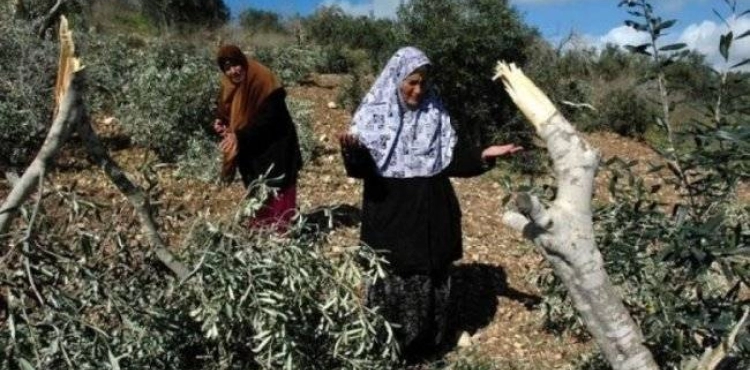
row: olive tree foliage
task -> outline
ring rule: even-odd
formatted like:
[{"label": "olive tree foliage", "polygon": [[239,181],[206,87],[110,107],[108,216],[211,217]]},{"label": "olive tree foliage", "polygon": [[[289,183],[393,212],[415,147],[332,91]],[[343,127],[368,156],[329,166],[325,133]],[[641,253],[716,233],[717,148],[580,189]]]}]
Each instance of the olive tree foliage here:
[{"label": "olive tree foliage", "polygon": [[[44,212],[51,202],[42,204],[32,241],[41,244],[26,255],[13,254],[2,260],[0,279],[6,288],[0,298],[5,325],[0,328],[0,369],[54,369],[67,367],[81,369],[263,369],[390,369],[398,363],[398,353],[390,325],[374,311],[363,306],[357,288],[366,280],[379,279],[383,274],[381,258],[365,247],[352,247],[333,252],[321,248],[319,235],[299,233],[306,227],[302,223],[295,226],[290,237],[280,239],[275,233],[261,232],[251,233],[223,222],[196,219],[179,258],[192,264],[189,280],[178,280],[152,265],[151,256],[130,231],[113,234],[106,232],[127,216],[109,207],[95,204],[68,187],[61,187],[51,198],[77,210],[61,221]],[[258,209],[260,198],[253,198],[243,204],[244,209]],[[30,258],[30,270],[24,271],[22,258]],[[36,298],[31,284],[43,288]]]},{"label": "olive tree foliage", "polygon": [[479,141],[483,139],[496,139],[527,143],[533,133],[511,110],[511,105],[499,85],[492,81],[487,71],[492,71],[497,60],[507,60],[522,64],[527,60],[524,46],[531,43],[539,35],[535,30],[524,24],[519,13],[504,0],[413,0],[398,11],[398,22],[404,33],[404,44],[414,45],[425,51],[435,66],[431,77],[462,136],[472,141]]},{"label": "olive tree foliage", "polygon": [[286,30],[279,15],[275,12],[251,8],[249,8],[240,12],[237,18],[241,27],[252,34],[263,32],[270,33],[286,33]]},{"label": "olive tree foliage", "polygon": [[[660,183],[649,182],[641,175],[634,174],[633,169],[637,162],[613,158],[604,164],[610,179],[608,190],[614,201],[597,208],[594,214],[597,241],[613,281],[624,294],[625,303],[643,331],[645,342],[662,369],[737,369],[750,367],[750,337],[746,328],[747,313],[750,303],[747,297],[750,268],[747,249],[750,242],[750,206],[738,196],[737,187],[747,181],[750,156],[747,103],[748,74],[736,70],[750,60],[730,61],[733,43],[748,36],[748,30],[727,29],[715,45],[727,63],[713,72],[710,79],[697,82],[691,86],[713,85],[700,93],[708,103],[703,112],[679,122],[672,113],[687,93],[681,91],[680,81],[670,80],[670,76],[679,76],[696,61],[682,44],[664,45],[661,37],[675,24],[675,20],[665,20],[656,15],[649,1],[621,1],[622,5],[632,17],[626,24],[651,36],[651,42],[628,47],[632,52],[651,58],[652,63],[644,73],[644,83],[654,86],[659,97],[659,110],[654,122],[664,131],[667,141],[654,145],[664,164],[650,164],[650,175],[661,179]],[[568,296],[556,281],[545,280],[550,299],[547,303],[552,324],[569,329],[577,318],[556,299]],[[737,8],[734,1],[717,1],[718,13],[742,18],[750,13]],[[677,192],[678,199],[665,203],[656,192],[667,186]],[[592,358],[582,369],[606,369],[608,363]],[[702,74],[707,66],[699,64],[693,73]],[[684,58],[688,58],[686,63],[675,69]]]},{"label": "olive tree foliage", "polygon": [[0,75],[0,170],[25,167],[29,162],[44,138],[52,115],[53,103],[50,93],[54,84],[57,46],[54,42],[36,37],[33,26],[25,20],[14,19],[8,9],[10,4],[2,3],[0,11]]},{"label": "olive tree foliage", "polygon": [[203,26],[214,27],[222,25],[228,21],[230,17],[230,12],[223,0],[140,0],[142,12],[151,19],[158,25],[163,27],[194,28]]},{"label": "olive tree foliage", "polygon": [[[388,59],[398,48],[403,40],[401,36],[401,28],[397,22],[391,19],[347,15],[338,5],[328,7],[319,7],[315,13],[303,19],[302,25],[308,39],[324,47],[326,52],[331,58],[335,56],[346,59],[346,55],[342,53],[346,50],[365,50],[369,59],[366,64],[369,70],[376,71],[386,64]],[[349,68],[329,68],[333,73],[347,72]],[[355,73],[362,73],[362,71],[355,71]]]}]

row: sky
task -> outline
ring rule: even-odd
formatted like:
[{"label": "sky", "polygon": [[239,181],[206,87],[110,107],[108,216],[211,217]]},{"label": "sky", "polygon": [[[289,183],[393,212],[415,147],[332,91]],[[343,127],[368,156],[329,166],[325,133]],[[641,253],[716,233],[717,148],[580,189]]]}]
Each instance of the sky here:
[{"label": "sky", "polygon": [[[556,45],[573,33],[577,44],[597,47],[609,43],[624,45],[645,42],[645,33],[639,33],[624,25],[624,20],[633,18],[624,9],[617,6],[620,0],[510,0],[512,5],[518,10],[527,24],[537,28],[548,41]],[[731,10],[725,0],[652,0],[656,13],[664,19],[675,19],[679,20],[664,39],[667,43],[684,42],[691,48],[706,55],[709,62],[719,69],[727,68],[718,51],[718,41],[721,34],[726,32],[728,23],[738,35],[750,29],[750,14],[737,18],[731,18]],[[234,15],[248,7],[274,11],[284,15],[308,15],[320,6],[337,5],[350,14],[361,15],[373,14],[377,17],[393,17],[398,6],[402,0],[224,0]],[[730,65],[750,57],[750,36],[736,42],[730,54]],[[736,0],[738,15],[750,8],[750,0]],[[727,22],[715,14],[714,10],[723,16]],[[750,71],[750,64],[744,67]]]}]

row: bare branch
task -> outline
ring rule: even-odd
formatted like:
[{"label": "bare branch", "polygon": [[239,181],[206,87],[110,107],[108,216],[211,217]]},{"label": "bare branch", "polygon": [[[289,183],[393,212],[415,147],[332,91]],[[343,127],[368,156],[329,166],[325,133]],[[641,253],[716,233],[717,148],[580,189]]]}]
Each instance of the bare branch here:
[{"label": "bare branch", "polygon": [[67,0],[57,0],[44,17],[35,22],[35,29],[38,37],[44,38],[46,31],[51,28],[54,21],[58,16],[62,6]]},{"label": "bare branch", "polygon": [[702,356],[700,362],[696,365],[695,370],[714,370],[729,354],[734,344],[736,337],[748,318],[749,308],[745,307],[743,316],[742,317],[735,326],[729,336],[722,341],[717,347],[707,349]]},{"label": "bare branch", "polygon": [[82,94],[83,77],[81,73],[82,68],[78,59],[73,56],[74,49],[65,18],[63,16],[60,27],[61,53],[60,66],[57,79],[56,94],[59,103],[56,114],[48,134],[38,154],[15,185],[0,208],[0,234],[6,233],[19,208],[32,192],[38,182],[40,174],[48,171],[63,144],[67,141],[72,129],[80,119],[83,113]]},{"label": "bare branch", "polygon": [[157,229],[147,197],[141,188],[133,183],[119,165],[112,159],[107,150],[96,135],[87,119],[78,128],[78,132],[84,142],[91,161],[99,166],[110,180],[126,197],[135,208],[138,217],[158,259],[178,277],[182,280],[189,276],[189,269],[177,260],[168,250]]}]

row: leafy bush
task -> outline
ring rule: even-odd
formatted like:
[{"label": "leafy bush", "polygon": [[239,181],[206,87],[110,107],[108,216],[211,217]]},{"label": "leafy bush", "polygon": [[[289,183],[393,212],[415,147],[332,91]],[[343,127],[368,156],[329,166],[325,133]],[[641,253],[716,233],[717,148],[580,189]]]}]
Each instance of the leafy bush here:
[{"label": "leafy bush", "polygon": [[158,44],[146,49],[134,50],[134,55],[129,60],[136,62],[125,76],[126,84],[122,86],[123,96],[122,102],[117,108],[116,113],[124,129],[131,137],[133,142],[153,149],[162,160],[173,161],[187,150],[189,139],[195,137],[207,137],[213,117],[214,106],[218,91],[217,70],[211,57],[205,51],[186,45],[172,43],[167,45]]},{"label": "leafy bush", "polygon": [[177,158],[177,170],[176,174],[178,177],[199,179],[205,182],[210,182],[218,179],[220,173],[221,161],[221,154],[218,148],[218,143],[202,137],[192,137],[188,139],[186,151]]},{"label": "leafy bush", "polygon": [[143,13],[159,26],[167,27],[188,28],[200,27],[201,26],[214,27],[222,25],[230,19],[230,12],[223,0],[141,0],[141,9]]},{"label": "leafy bush", "polygon": [[29,163],[40,146],[52,121],[52,111],[54,104],[51,93],[55,83],[58,48],[53,42],[42,40],[35,36],[29,22],[15,20],[5,11],[0,16],[0,47],[3,51],[0,55],[0,168],[15,167],[24,167]]},{"label": "leafy bush", "polygon": [[254,50],[253,57],[263,64],[269,67],[282,81],[284,85],[295,85],[304,78],[316,70],[322,63],[322,53],[317,47],[302,47],[295,45],[286,45],[284,46],[258,47]]},{"label": "leafy bush", "polygon": [[312,41],[329,49],[347,48],[354,50],[364,50],[368,57],[366,61],[369,67],[377,71],[386,63],[388,59],[398,48],[401,41],[401,29],[393,20],[360,16],[356,17],[347,14],[340,8],[336,6],[318,8],[315,13],[303,20],[303,26]]},{"label": "leafy bush", "polygon": [[512,104],[499,83],[491,81],[490,77],[498,60],[504,60],[522,64],[527,60],[523,47],[533,41],[537,33],[522,23],[520,15],[503,0],[413,0],[399,12],[399,26],[405,30],[405,43],[419,47],[428,55],[435,67],[434,80],[446,105],[459,128],[474,141],[479,141],[481,136],[526,144],[532,135],[528,126],[519,121],[513,121]]},{"label": "leafy bush", "polygon": [[312,108],[312,104],[310,101],[287,98],[287,104],[294,123],[295,121],[301,151],[302,153],[303,163],[307,163],[315,157],[317,152],[318,142],[313,129]]},{"label": "leafy bush", "polygon": [[364,83],[359,73],[355,73],[345,80],[340,89],[337,97],[337,101],[340,106],[348,110],[353,114],[358,107],[367,91],[367,87],[363,85]]},{"label": "leafy bush", "polygon": [[285,33],[286,31],[278,14],[273,12],[257,9],[249,8],[242,11],[238,16],[240,27],[251,33],[257,33],[261,32],[272,33]]},{"label": "leafy bush", "polygon": [[[300,233],[305,224],[298,224],[287,237],[261,232],[249,233],[244,229],[196,220],[179,258],[194,265],[189,281],[177,281],[151,265],[147,248],[126,232],[109,233],[124,215],[101,217],[113,211],[85,201],[78,195],[59,192],[52,196],[59,202],[76,210],[68,219],[47,219],[43,211],[32,238],[40,245],[1,261],[0,278],[5,287],[0,298],[0,313],[7,324],[0,327],[0,345],[3,349],[0,369],[52,369],[68,367],[80,369],[120,368],[127,369],[349,369],[392,369],[397,362],[398,351],[388,323],[375,312],[362,305],[359,290],[364,279],[377,279],[382,276],[381,259],[365,247],[325,249],[320,245],[321,235]],[[251,198],[247,204],[256,211],[260,201]],[[55,244],[54,253],[41,245]]]},{"label": "leafy bush", "polygon": [[642,138],[645,133],[657,115],[656,107],[650,102],[644,98],[644,94],[632,88],[618,89],[609,92],[605,100],[599,105],[601,110],[597,119],[598,123],[595,127],[600,129],[605,128],[624,136]]}]

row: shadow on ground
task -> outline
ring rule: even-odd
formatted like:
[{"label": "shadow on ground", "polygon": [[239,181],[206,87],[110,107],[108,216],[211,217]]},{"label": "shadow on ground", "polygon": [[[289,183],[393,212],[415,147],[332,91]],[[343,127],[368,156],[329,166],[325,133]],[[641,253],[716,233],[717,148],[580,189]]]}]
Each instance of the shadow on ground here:
[{"label": "shadow on ground", "polygon": [[508,285],[506,273],[502,267],[493,265],[478,263],[455,265],[452,277],[452,283],[451,312],[448,325],[449,331],[452,335],[453,342],[448,341],[451,348],[455,346],[459,336],[463,331],[472,335],[480,329],[490,325],[498,308],[498,297],[504,297],[522,303],[527,309],[531,310],[541,302],[541,297],[516,290]]},{"label": "shadow on ground", "polygon": [[351,227],[359,224],[361,220],[361,210],[353,205],[345,204],[337,204],[335,205],[319,207],[301,215],[305,221],[306,228],[312,231],[324,233],[330,232],[340,227]]}]

